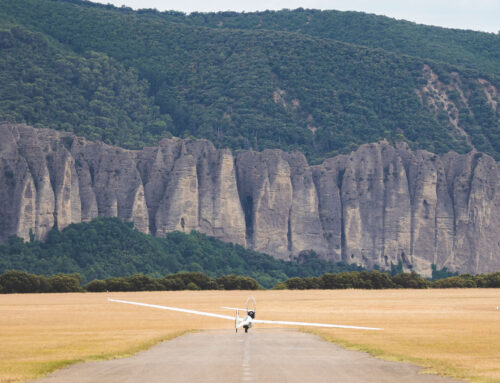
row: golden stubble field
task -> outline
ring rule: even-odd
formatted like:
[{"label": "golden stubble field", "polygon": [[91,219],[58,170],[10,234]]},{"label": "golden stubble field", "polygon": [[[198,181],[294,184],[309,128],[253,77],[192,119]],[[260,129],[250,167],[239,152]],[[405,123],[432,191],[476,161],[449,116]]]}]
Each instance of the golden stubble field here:
[{"label": "golden stubble field", "polygon": [[495,309],[500,303],[500,289],[454,289],[450,290],[382,290],[374,291],[358,290],[300,291],[226,291],[57,294],[32,294],[0,295],[0,382],[20,382],[41,376],[55,369],[77,361],[102,359],[128,355],[190,330],[223,329],[233,331],[233,322],[147,308],[108,302],[107,297],[229,314],[218,308],[222,305],[241,307],[249,294],[257,298],[257,314],[260,319],[303,321],[383,327],[385,331],[375,332],[340,329],[317,329],[315,333],[348,347],[368,351],[377,356],[392,360],[406,360],[425,366],[431,371],[479,382],[500,382],[500,310]]}]

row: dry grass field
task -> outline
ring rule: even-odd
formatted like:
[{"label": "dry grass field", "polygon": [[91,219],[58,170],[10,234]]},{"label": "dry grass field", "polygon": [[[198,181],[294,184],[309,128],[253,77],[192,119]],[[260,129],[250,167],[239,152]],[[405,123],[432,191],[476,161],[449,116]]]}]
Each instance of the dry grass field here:
[{"label": "dry grass field", "polygon": [[191,330],[232,328],[233,322],[166,311],[107,302],[106,297],[189,308],[205,311],[228,313],[218,308],[222,305],[241,307],[249,294],[257,298],[258,318],[345,324],[380,327],[386,329],[381,332],[358,331],[342,329],[313,330],[317,334],[350,348],[365,350],[377,356],[393,360],[407,360],[426,367],[431,371],[476,382],[500,382],[500,310],[495,309],[500,303],[500,289],[456,289],[450,290],[406,290],[368,291],[360,290],[227,292],[223,291],[86,294],[48,294],[0,295],[0,382],[20,382],[44,375],[55,369],[77,361],[102,359],[128,355],[146,348],[159,341],[170,338]]}]

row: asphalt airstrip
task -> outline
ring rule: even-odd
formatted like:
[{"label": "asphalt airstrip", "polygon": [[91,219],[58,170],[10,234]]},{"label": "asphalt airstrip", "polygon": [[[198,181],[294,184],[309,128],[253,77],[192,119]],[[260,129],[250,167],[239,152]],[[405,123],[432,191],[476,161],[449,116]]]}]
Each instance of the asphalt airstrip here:
[{"label": "asphalt airstrip", "polygon": [[408,363],[390,362],[374,358],[365,353],[356,351],[348,351],[317,336],[292,330],[278,329],[251,329],[249,333],[220,330],[191,333],[157,345],[132,357],[106,361],[82,363],[57,371],[44,379],[36,380],[37,383],[75,383],[196,382],[321,382],[356,383],[367,382],[446,383],[459,382],[458,380],[421,373],[423,369]]}]

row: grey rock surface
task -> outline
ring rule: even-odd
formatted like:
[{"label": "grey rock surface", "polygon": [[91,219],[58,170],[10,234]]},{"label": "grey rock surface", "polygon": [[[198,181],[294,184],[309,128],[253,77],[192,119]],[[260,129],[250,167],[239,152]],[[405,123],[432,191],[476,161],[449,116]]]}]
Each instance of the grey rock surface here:
[{"label": "grey rock surface", "polygon": [[0,126],[0,241],[11,235],[44,239],[51,227],[62,229],[72,223],[87,222],[98,216],[109,216],[132,222],[137,230],[159,236],[175,230],[187,232],[194,230],[287,260],[299,257],[312,250],[325,259],[358,264],[370,268],[376,265],[384,269],[401,261],[406,270],[412,269],[424,275],[431,275],[431,264],[463,273],[486,273],[500,270],[500,216],[499,167],[491,157],[475,152],[461,155],[450,153],[440,156],[421,150],[413,151],[403,142],[394,147],[385,141],[364,145],[350,154],[328,159],[319,165],[310,166],[300,152],[285,153],[279,150],[249,151],[234,154],[226,149],[218,150],[207,140],[163,139],[158,146],[133,151],[89,141],[69,133],[5,123]]}]

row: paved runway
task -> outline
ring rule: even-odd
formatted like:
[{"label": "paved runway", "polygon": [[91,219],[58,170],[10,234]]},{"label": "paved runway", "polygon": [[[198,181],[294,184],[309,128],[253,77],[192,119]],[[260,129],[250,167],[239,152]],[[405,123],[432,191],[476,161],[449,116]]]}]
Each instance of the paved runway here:
[{"label": "paved runway", "polygon": [[347,351],[316,336],[292,330],[263,330],[252,330],[247,334],[240,332],[236,334],[231,331],[209,331],[186,335],[160,344],[129,358],[79,364],[58,371],[46,378],[35,382],[40,383],[115,383],[197,382],[301,382],[319,382],[358,383],[363,382],[450,383],[459,381],[432,375],[418,375],[419,368],[411,364],[382,361],[361,352]]}]

